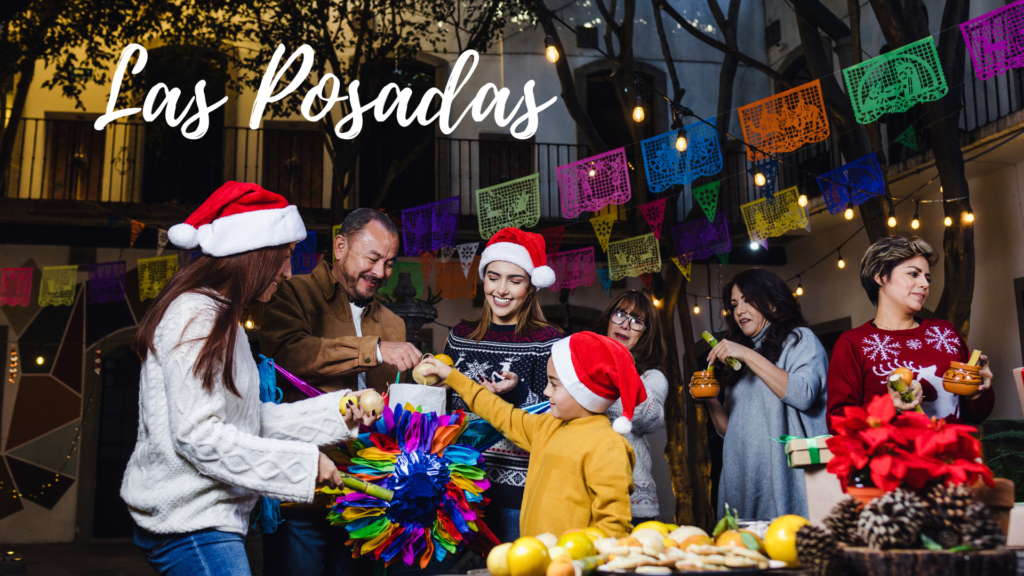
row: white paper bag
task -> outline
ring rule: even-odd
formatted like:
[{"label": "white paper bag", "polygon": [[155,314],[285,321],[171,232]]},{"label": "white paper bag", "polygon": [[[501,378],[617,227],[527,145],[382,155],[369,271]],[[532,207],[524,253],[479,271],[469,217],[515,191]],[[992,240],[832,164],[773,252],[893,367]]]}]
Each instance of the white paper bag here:
[{"label": "white paper bag", "polygon": [[392,384],[389,389],[389,396],[388,405],[393,409],[400,404],[403,408],[407,402],[414,407],[420,406],[424,412],[434,412],[440,414],[446,414],[446,388],[441,386],[427,386],[416,384]]},{"label": "white paper bag", "polygon": [[846,497],[836,475],[827,471],[825,465],[803,466],[808,505],[808,519],[812,524],[819,525],[832,509],[837,504]]}]

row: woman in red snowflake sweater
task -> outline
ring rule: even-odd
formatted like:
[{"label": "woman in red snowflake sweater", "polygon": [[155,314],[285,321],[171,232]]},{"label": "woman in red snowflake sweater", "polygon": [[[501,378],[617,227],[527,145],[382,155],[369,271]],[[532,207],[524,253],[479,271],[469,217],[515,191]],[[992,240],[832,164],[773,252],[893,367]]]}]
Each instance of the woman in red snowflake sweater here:
[{"label": "woman in red snowflake sweater", "polygon": [[[832,431],[832,416],[840,413],[845,406],[865,406],[876,396],[888,393],[897,409],[911,410],[920,405],[926,414],[955,422],[981,423],[992,412],[995,392],[990,388],[992,375],[987,356],[981,356],[981,375],[984,381],[976,395],[961,397],[945,391],[942,385],[943,375],[952,361],[967,362],[969,351],[963,339],[948,320],[917,318],[928,296],[931,280],[930,267],[938,261],[932,246],[920,239],[891,236],[879,240],[869,247],[861,263],[860,280],[877,311],[874,319],[841,335],[834,347],[828,373],[827,388],[829,427]],[[914,401],[908,404],[887,387],[887,377],[898,367],[907,367],[916,374],[912,386]]]}]

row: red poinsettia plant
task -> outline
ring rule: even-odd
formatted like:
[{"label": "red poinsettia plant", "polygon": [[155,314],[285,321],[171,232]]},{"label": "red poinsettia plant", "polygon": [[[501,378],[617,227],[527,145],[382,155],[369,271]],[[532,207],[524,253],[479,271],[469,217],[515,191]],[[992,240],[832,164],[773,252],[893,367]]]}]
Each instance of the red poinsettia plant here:
[{"label": "red poinsettia plant", "polygon": [[936,484],[972,484],[980,479],[991,487],[995,487],[991,470],[981,462],[981,443],[970,434],[976,430],[972,426],[947,423],[944,419],[932,418],[918,412],[905,412],[897,416],[895,407],[888,395],[874,397],[867,407],[846,407],[842,416],[834,416],[832,422],[836,433],[825,442],[834,456],[826,468],[843,481],[844,490],[856,473],[869,472],[872,482],[881,490],[892,491],[899,487],[921,490]]}]

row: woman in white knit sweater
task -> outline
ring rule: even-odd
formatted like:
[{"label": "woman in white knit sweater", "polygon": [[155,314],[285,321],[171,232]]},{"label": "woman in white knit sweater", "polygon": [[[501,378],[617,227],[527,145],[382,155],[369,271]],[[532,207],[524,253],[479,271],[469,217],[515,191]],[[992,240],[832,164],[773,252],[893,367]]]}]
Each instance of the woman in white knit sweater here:
[{"label": "woman in white knit sweater", "polygon": [[[616,297],[594,324],[594,331],[619,341],[629,349],[647,393],[647,400],[635,408],[632,431],[625,435],[634,450],[636,461],[633,471],[634,490],[630,496],[633,526],[646,521],[657,520],[660,515],[656,486],[651,471],[653,463],[648,440],[644,437],[664,427],[664,405],[668,392],[668,381],[658,368],[666,352],[658,315],[649,297],[640,291],[631,289],[625,291]],[[621,401],[616,401],[606,413],[613,422],[622,412]]]},{"label": "woman in white knit sweater", "polygon": [[342,396],[355,394],[342,390],[302,402],[279,405],[259,402],[259,376],[240,322],[244,307],[269,300],[278,283],[291,276],[290,257],[296,242],[307,237],[298,211],[280,196],[252,184],[229,182],[216,191],[186,222],[170,228],[170,241],[185,249],[201,246],[203,254],[174,276],[146,312],[136,334],[135,346],[142,359],[139,436],[122,483],[121,494],[136,524],[135,541],[157,572],[167,575],[250,575],[243,544],[250,513],[260,495],[286,501],[311,503],[317,483],[339,484],[341,479],[334,463],[317,448],[357,436],[359,422],[370,423],[377,417],[349,404],[345,416],[339,411]]}]

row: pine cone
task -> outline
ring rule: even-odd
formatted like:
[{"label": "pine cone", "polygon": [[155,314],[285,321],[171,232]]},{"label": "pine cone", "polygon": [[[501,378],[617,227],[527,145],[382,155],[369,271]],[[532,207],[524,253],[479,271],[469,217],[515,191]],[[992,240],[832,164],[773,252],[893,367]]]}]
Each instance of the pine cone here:
[{"label": "pine cone", "polygon": [[948,486],[940,484],[928,492],[924,499],[927,512],[923,525],[936,533],[943,530],[952,530],[959,533],[965,517],[966,511],[973,501],[974,497],[973,492],[967,485]]},{"label": "pine cone", "polygon": [[943,529],[936,532],[930,532],[929,535],[933,540],[945,549],[956,547],[962,543],[962,537],[959,532],[951,529]]},{"label": "pine cone", "polygon": [[897,489],[882,496],[865,506],[858,520],[858,530],[869,546],[878,549],[909,548],[916,547],[925,514],[925,506],[921,499],[912,492]]},{"label": "pine cone", "polygon": [[849,546],[864,546],[865,542],[858,532],[857,524],[860,513],[860,504],[852,498],[846,498],[836,505],[825,519],[824,523],[835,540],[839,543]]},{"label": "pine cone", "polygon": [[962,529],[964,543],[983,550],[990,549],[1005,545],[1006,535],[992,513],[988,506],[981,502],[977,502],[970,505],[967,509]]},{"label": "pine cone", "polygon": [[816,576],[837,576],[843,573],[843,556],[839,545],[828,531],[822,528],[811,525],[805,525],[796,532],[796,547],[797,555],[801,568],[808,570]]}]

